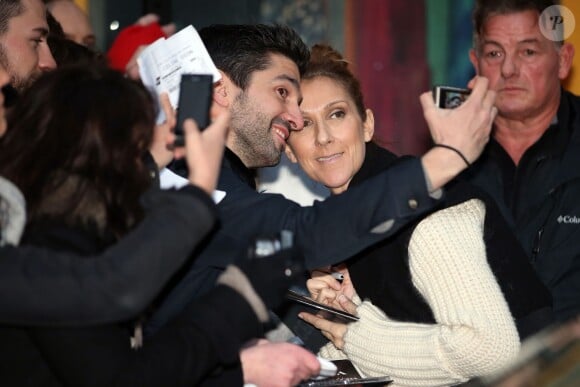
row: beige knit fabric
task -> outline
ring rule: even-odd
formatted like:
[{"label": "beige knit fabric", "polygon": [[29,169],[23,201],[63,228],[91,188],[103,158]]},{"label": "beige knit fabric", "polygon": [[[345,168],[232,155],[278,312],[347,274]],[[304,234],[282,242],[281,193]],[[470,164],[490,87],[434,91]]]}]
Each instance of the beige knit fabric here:
[{"label": "beige knit fabric", "polygon": [[419,223],[412,235],[409,247],[410,267],[413,284],[428,302],[435,316],[437,324],[404,323],[391,320],[383,312],[366,300],[357,308],[361,320],[350,325],[346,334],[343,352],[339,351],[330,343],[321,349],[320,356],[333,359],[348,357],[365,376],[389,375],[395,380],[393,386],[443,386],[465,381],[472,377],[492,373],[515,358],[520,348],[520,343],[516,327],[506,302],[486,259],[483,237],[483,227],[485,208],[481,201],[473,199],[461,204],[436,212]]}]

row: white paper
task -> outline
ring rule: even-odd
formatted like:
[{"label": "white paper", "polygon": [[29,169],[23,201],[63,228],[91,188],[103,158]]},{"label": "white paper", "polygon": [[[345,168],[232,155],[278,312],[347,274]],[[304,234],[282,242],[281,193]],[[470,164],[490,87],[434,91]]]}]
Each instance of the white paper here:
[{"label": "white paper", "polygon": [[[157,98],[160,93],[167,92],[173,108],[178,107],[180,79],[182,73],[194,73],[211,74],[215,83],[221,79],[221,75],[212,60],[194,26],[190,25],[168,38],[161,38],[154,42],[144,49],[137,59],[141,79],[144,84]],[[162,123],[165,118],[161,107],[157,122]]]}]

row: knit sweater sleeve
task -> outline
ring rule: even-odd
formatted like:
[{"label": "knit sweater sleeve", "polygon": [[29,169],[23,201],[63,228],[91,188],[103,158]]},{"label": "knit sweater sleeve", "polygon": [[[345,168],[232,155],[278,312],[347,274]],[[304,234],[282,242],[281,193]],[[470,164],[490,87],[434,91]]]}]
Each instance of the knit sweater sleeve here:
[{"label": "knit sweater sleeve", "polygon": [[409,246],[410,269],[413,283],[429,304],[436,320],[436,324],[406,323],[391,320],[379,309],[366,300],[357,310],[361,320],[350,325],[346,334],[343,351],[362,373],[368,376],[390,375],[399,386],[440,386],[465,381],[473,377],[494,372],[513,359],[519,351],[520,343],[516,328],[508,306],[486,259],[483,231],[485,208],[481,201],[474,199],[439,211],[420,222],[412,234]]}]

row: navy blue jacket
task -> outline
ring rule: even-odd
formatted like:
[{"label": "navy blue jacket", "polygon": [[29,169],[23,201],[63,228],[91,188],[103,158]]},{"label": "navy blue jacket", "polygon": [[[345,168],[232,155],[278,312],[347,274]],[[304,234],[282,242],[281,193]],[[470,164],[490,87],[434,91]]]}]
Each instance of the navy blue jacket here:
[{"label": "navy blue jacket", "polygon": [[[19,324],[0,324],[0,386],[193,386],[205,381],[212,381],[214,373],[219,374],[222,385],[243,385],[243,378],[238,349],[248,340],[263,335],[262,324],[244,297],[228,286],[219,285],[203,296],[196,299],[184,307],[184,311],[153,337],[147,339],[141,349],[135,351],[130,345],[131,324],[111,323],[90,325],[81,316],[82,326],[76,326],[69,321],[66,327],[42,327]],[[120,281],[119,273],[114,273],[115,262],[107,261],[100,266],[94,265],[102,246],[114,237],[95,232],[96,228],[88,225],[74,227],[55,220],[43,220],[27,227],[22,243],[75,254],[77,262],[62,267],[57,259],[47,275],[61,277],[66,284],[85,278],[74,271],[92,273],[91,279],[101,278],[108,284],[107,276]],[[183,252],[181,245],[187,246],[199,240],[212,224],[211,209],[214,205],[207,195],[199,193],[205,203],[196,203],[207,206],[206,215],[192,206],[175,206],[168,209],[169,214],[189,220],[190,215],[179,216],[172,211],[189,209],[196,221],[188,224],[202,234],[191,235],[187,238],[168,221],[166,226],[175,232],[178,240],[173,240],[177,247],[166,246],[169,253]],[[147,284],[134,287],[160,287],[158,283],[148,284],[149,280],[160,280],[167,275],[166,265],[156,264],[156,258],[148,261],[151,253],[160,255],[158,249],[172,239],[165,237],[156,241],[156,235],[140,231],[132,235],[150,239],[141,241],[151,251],[136,250],[142,254],[138,258],[145,261],[145,265],[132,265],[139,272],[143,272],[143,278],[133,279]],[[85,303],[97,302],[101,306],[99,289],[93,289]],[[30,267],[35,277],[43,266],[35,268],[31,262]],[[69,291],[74,293],[83,282],[76,286],[70,286]],[[168,255],[164,257],[172,263],[175,258]],[[175,193],[170,196],[179,197],[184,195]],[[38,299],[47,299],[40,293]],[[150,225],[144,229],[154,231]],[[76,298],[65,294],[63,298]],[[103,314],[110,315],[104,307]],[[74,309],[66,314],[74,315]],[[121,263],[120,270],[126,265]],[[157,229],[163,225],[156,224]]]},{"label": "navy blue jacket", "polygon": [[429,195],[423,170],[419,159],[410,158],[369,179],[359,186],[308,207],[302,207],[281,195],[256,192],[253,171],[246,168],[238,157],[227,149],[217,188],[227,193],[218,206],[220,225],[191,267],[171,291],[147,326],[146,333],[150,334],[179,313],[191,298],[198,297],[213,287],[217,277],[227,264],[244,254],[250,240],[258,236],[271,235],[284,229],[294,232],[294,243],[304,251],[307,268],[312,269],[342,262],[367,247],[385,238],[430,209],[438,202]]}]

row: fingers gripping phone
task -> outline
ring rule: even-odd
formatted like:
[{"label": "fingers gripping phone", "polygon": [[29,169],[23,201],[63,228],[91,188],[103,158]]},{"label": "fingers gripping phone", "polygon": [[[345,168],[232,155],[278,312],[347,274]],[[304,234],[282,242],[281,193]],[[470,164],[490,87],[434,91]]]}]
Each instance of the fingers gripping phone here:
[{"label": "fingers gripping phone", "polygon": [[184,135],[183,122],[188,118],[193,118],[197,124],[200,131],[204,129],[210,124],[210,118],[209,116],[213,93],[213,77],[209,74],[182,74],[180,85],[179,99],[177,113],[177,123],[175,129],[175,146],[184,146]]},{"label": "fingers gripping phone", "polygon": [[288,290],[286,296],[290,300],[292,300],[302,304],[314,310],[314,313],[318,313],[322,317],[328,320],[337,322],[346,323],[354,322],[359,320],[359,317],[349,313],[329,306],[318,302],[309,297],[303,295],[296,292],[292,290]]},{"label": "fingers gripping phone", "polygon": [[452,109],[457,107],[461,105],[467,98],[471,92],[471,89],[466,89],[447,86],[435,86],[433,89],[433,95],[435,102],[436,106],[443,109]]}]

